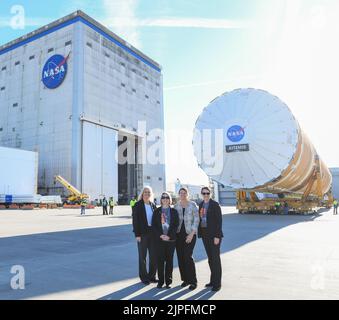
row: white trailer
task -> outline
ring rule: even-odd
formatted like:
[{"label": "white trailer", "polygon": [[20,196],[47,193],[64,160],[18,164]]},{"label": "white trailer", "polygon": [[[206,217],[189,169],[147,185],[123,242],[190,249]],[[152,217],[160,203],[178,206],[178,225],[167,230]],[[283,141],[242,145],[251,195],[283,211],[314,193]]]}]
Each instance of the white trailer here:
[{"label": "white trailer", "polygon": [[16,149],[0,147],[0,203],[14,203],[16,198],[20,202],[34,202],[38,201],[37,192],[38,164],[38,153]]}]

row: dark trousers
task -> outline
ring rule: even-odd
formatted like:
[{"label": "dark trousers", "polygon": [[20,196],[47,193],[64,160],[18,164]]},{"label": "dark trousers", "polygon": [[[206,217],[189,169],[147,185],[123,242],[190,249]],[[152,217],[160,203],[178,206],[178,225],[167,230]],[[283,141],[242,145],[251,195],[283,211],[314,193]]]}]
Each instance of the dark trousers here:
[{"label": "dark trousers", "polygon": [[182,281],[191,284],[197,284],[195,264],[193,257],[193,252],[196,242],[196,236],[194,236],[192,242],[189,244],[186,243],[186,239],[187,235],[185,229],[183,225],[179,234],[178,235],[176,243],[176,247],[179,269]]},{"label": "dark trousers", "polygon": [[113,215],[113,206],[110,206],[109,213],[111,215]]},{"label": "dark trousers", "polygon": [[[139,276],[142,281],[147,281],[154,280],[156,275],[157,264],[156,249],[154,236],[152,232],[150,232],[141,236],[141,242],[138,242],[139,265]],[[149,272],[147,272],[146,263],[147,251],[149,258]]]},{"label": "dark trousers", "polygon": [[220,245],[215,245],[214,242],[214,238],[207,237],[204,233],[203,231],[202,233],[202,240],[208,257],[208,261],[211,273],[210,282],[213,286],[217,287],[221,286],[222,273],[222,269],[220,256],[220,252],[221,238],[219,244]]},{"label": "dark trousers", "polygon": [[103,215],[108,215],[107,208],[107,206],[103,206]]},{"label": "dark trousers", "polygon": [[170,242],[162,241],[157,243],[157,263],[159,284],[164,285],[162,284],[166,283],[166,285],[170,285],[172,283],[173,265],[173,259],[175,248],[175,242]]},{"label": "dark trousers", "polygon": [[334,207],[334,215],[337,215],[338,213],[338,207]]}]

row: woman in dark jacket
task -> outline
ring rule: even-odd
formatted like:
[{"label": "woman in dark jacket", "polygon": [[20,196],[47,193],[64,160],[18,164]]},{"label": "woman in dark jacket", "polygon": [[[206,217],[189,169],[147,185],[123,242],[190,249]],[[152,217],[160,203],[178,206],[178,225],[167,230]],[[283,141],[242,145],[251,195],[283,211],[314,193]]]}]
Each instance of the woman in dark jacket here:
[{"label": "woman in dark jacket", "polygon": [[[158,281],[155,279],[156,273],[156,267],[157,261],[156,254],[155,241],[152,223],[154,212],[157,209],[153,202],[153,193],[151,187],[145,187],[139,197],[139,201],[135,205],[132,210],[133,227],[133,231],[137,240],[139,257],[139,276],[141,280],[145,285],[149,285],[150,282],[155,283]],[[149,255],[149,272],[147,272],[146,265],[146,261],[147,251]]]},{"label": "woman in dark jacket", "polygon": [[198,232],[198,237],[202,239],[208,257],[208,261],[211,272],[210,282],[205,287],[212,287],[212,291],[218,291],[221,289],[222,281],[222,268],[220,256],[220,248],[223,236],[222,225],[222,212],[219,203],[211,199],[211,191],[208,187],[204,187],[201,191],[203,202],[199,205],[200,221]]},{"label": "woman in dark jacket", "polygon": [[178,212],[175,209],[171,208],[172,200],[170,194],[166,192],[164,192],[161,197],[161,206],[154,212],[152,225],[156,241],[157,253],[158,260],[157,261],[159,283],[157,287],[161,289],[166,282],[166,288],[169,289],[172,283],[173,263],[173,258],[175,249],[176,233],[178,228],[179,222]]}]

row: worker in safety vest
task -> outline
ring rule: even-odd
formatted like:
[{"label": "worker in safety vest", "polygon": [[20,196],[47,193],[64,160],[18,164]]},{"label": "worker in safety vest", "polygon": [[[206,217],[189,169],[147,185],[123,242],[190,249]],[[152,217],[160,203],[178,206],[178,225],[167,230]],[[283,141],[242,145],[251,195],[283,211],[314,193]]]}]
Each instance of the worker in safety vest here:
[{"label": "worker in safety vest", "polygon": [[81,207],[81,215],[85,215],[85,210],[87,205],[87,201],[86,199],[82,199],[80,203]]},{"label": "worker in safety vest", "polygon": [[114,202],[114,198],[112,197],[110,197],[109,202],[109,214],[112,215],[113,215]]},{"label": "worker in safety vest", "polygon": [[337,200],[335,199],[333,203],[334,213],[334,215],[338,215],[338,206],[339,204]]},{"label": "worker in safety vest", "polygon": [[133,208],[137,202],[138,201],[134,198],[130,200],[130,207]]},{"label": "worker in safety vest", "polygon": [[281,203],[279,202],[275,202],[275,209],[277,214],[281,213],[280,212],[281,207]]},{"label": "worker in safety vest", "polygon": [[107,199],[106,198],[105,196],[102,200],[103,215],[108,215],[107,209],[108,203]]}]

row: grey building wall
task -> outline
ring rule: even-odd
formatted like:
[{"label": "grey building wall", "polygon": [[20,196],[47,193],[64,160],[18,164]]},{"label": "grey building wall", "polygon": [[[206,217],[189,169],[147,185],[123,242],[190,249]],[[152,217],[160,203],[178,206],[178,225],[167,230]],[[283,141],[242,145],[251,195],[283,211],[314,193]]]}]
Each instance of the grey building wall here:
[{"label": "grey building wall", "polygon": [[4,88],[0,93],[0,146],[36,151],[39,153],[39,165],[38,186],[43,187],[54,187],[53,179],[54,175],[59,174],[70,180],[73,168],[71,164],[72,136],[72,110],[73,88],[73,65],[74,55],[71,55],[68,65],[68,73],[61,88],[54,90],[46,89],[41,80],[43,66],[49,57],[56,53],[66,56],[72,49],[72,45],[64,45],[68,42],[73,40],[75,26],[71,25],[46,36],[26,45],[21,46],[4,54],[0,55],[0,88]]},{"label": "grey building wall", "polygon": [[331,168],[330,170],[332,174],[333,179],[332,188],[333,196],[337,199],[339,199],[339,168]]},{"label": "grey building wall", "polygon": [[[135,49],[126,47],[126,43],[120,38],[122,45],[117,44],[117,37],[88,17],[80,12],[59,21],[66,25],[59,27],[57,22],[50,25],[57,29],[49,34],[48,28],[39,30],[48,34],[39,37],[22,45],[24,38],[19,40],[14,49],[6,45],[0,48],[0,146],[20,148],[39,152],[39,174],[38,181],[40,192],[59,193],[64,189],[54,183],[54,176],[59,174],[83,191],[92,190],[95,186],[84,186],[84,180],[95,181],[102,186],[93,197],[103,194],[116,195],[117,191],[116,163],[110,160],[116,149],[118,136],[127,133],[133,136],[139,120],[146,121],[148,133],[154,128],[163,129],[163,91],[161,70],[148,61],[142,53]],[[41,80],[42,69],[47,60],[54,54],[69,55],[67,76],[61,86],[53,90],[45,88]],[[160,193],[166,187],[164,164],[145,164],[142,169],[141,183],[150,185]],[[96,139],[84,141],[84,137],[92,132],[101,132]],[[100,183],[95,179],[90,179],[96,175],[103,177]],[[100,150],[89,147],[98,144],[103,144]],[[67,20],[76,18],[80,20],[66,24]],[[140,144],[149,137],[140,137]],[[165,144],[159,134],[160,145]],[[97,158],[90,156],[97,151]],[[84,163],[91,166],[83,169]],[[148,147],[155,142],[147,142]],[[105,162],[96,162],[103,158]]]}]

